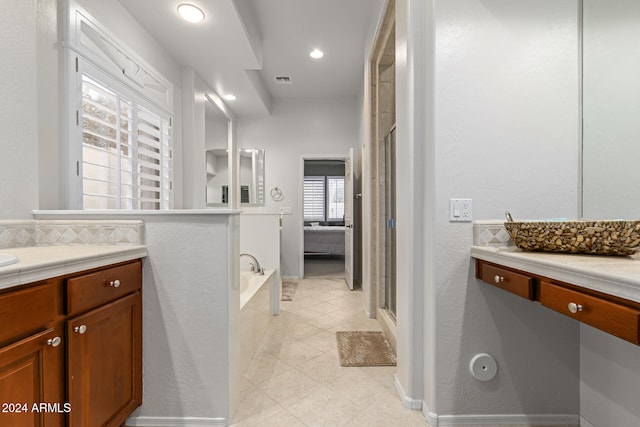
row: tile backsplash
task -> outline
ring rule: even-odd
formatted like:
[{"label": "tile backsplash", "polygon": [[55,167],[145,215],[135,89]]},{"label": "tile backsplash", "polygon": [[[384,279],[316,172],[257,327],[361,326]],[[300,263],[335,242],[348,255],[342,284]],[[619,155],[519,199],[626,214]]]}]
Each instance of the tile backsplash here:
[{"label": "tile backsplash", "polygon": [[495,220],[491,221],[487,220],[488,221],[475,221],[473,224],[473,244],[477,246],[513,246],[510,236],[504,227],[504,221],[499,221]]},{"label": "tile backsplash", "polygon": [[112,221],[96,220],[0,220],[0,248],[22,247],[52,245],[82,245],[86,244],[97,245],[103,244],[118,245],[137,245],[144,244],[144,221],[116,220]]}]

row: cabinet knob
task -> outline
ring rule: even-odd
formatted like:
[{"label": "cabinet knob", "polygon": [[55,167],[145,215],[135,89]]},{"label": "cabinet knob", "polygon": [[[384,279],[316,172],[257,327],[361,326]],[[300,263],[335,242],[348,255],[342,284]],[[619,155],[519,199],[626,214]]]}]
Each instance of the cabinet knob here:
[{"label": "cabinet knob", "polygon": [[581,304],[577,304],[573,302],[570,302],[568,305],[568,309],[571,313],[575,314],[579,312],[583,311],[583,307]]},{"label": "cabinet knob", "polygon": [[111,280],[110,285],[112,287],[117,288],[119,287],[121,283],[120,280],[117,279],[112,281]]},{"label": "cabinet knob", "polygon": [[495,275],[494,279],[495,283],[499,284],[500,283],[504,281],[504,277],[503,276]]},{"label": "cabinet knob", "polygon": [[47,340],[47,345],[54,347],[56,347],[60,345],[62,340],[61,339],[61,338],[57,336],[55,337]]},{"label": "cabinet knob", "polygon": [[76,326],[74,329],[75,332],[80,334],[84,334],[85,333],[87,329],[86,325],[79,325],[81,326]]}]

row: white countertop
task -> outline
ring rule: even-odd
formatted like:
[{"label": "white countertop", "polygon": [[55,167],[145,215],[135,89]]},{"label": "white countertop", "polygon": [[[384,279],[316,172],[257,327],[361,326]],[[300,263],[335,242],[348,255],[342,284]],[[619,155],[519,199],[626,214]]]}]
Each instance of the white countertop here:
[{"label": "white countertop", "polygon": [[472,246],[471,251],[472,257],[557,280],[638,302],[640,302],[640,254],[625,257],[584,255],[538,252],[527,252],[515,247],[483,246]]},{"label": "white countertop", "polygon": [[147,256],[146,246],[142,245],[74,245],[70,246],[56,245],[0,249],[0,253],[11,254],[20,258],[18,262],[0,268],[0,290],[15,286],[112,264],[145,257]]}]

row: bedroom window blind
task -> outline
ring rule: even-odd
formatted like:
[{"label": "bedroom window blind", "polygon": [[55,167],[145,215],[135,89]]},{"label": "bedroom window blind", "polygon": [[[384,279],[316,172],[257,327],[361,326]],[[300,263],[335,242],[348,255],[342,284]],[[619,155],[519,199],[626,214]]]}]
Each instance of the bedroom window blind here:
[{"label": "bedroom window blind", "polygon": [[81,94],[82,166],[82,200],[84,209],[118,209],[129,210],[146,209],[157,210],[170,208],[172,187],[172,153],[169,121],[147,108],[124,91],[117,91],[83,73]]},{"label": "bedroom window blind", "polygon": [[325,217],[325,176],[316,176],[314,177],[308,176],[304,178],[304,221],[324,221]]},{"label": "bedroom window blind", "polygon": [[344,220],[344,176],[306,176],[304,179],[304,221],[340,221]]}]

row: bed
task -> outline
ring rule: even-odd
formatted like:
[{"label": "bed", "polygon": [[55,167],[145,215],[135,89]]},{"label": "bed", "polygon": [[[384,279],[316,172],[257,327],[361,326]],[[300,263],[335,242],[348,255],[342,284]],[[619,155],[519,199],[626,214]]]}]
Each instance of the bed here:
[{"label": "bed", "polygon": [[316,254],[345,255],[345,226],[304,226],[304,253],[308,255]]}]

